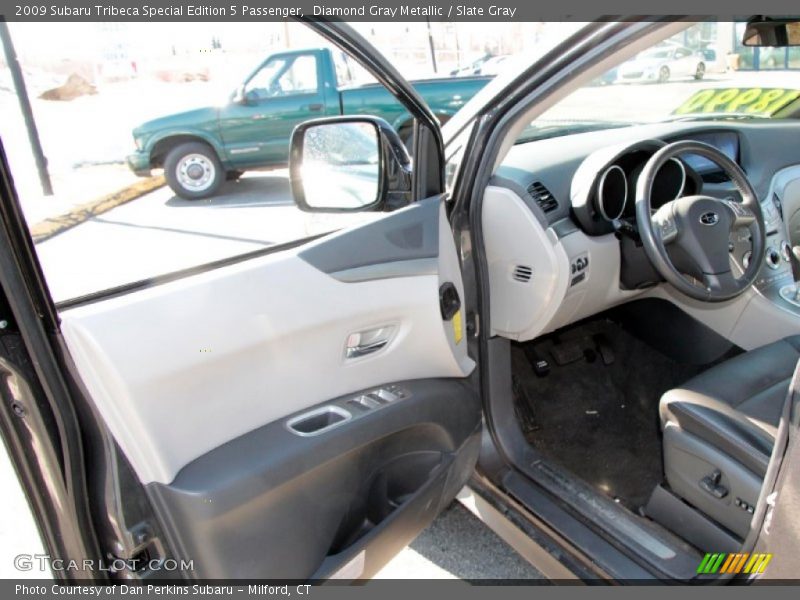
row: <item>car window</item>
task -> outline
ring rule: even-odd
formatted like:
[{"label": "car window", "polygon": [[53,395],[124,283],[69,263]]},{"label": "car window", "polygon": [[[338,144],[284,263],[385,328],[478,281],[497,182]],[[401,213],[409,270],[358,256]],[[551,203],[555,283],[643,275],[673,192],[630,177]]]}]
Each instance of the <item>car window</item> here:
[{"label": "car window", "polygon": [[291,64],[276,80],[281,95],[286,95],[312,93],[318,91],[317,66],[316,58],[312,55],[303,55],[293,60]]},{"label": "car window", "polygon": [[[301,24],[216,23],[213,39],[204,24],[185,24],[179,36],[167,35],[161,23],[70,25],[69,36],[81,38],[82,46],[73,52],[57,23],[11,23],[8,28],[19,59],[47,167],[40,173],[8,66],[0,60],[0,132],[22,208],[51,294],[58,304],[155,280],[162,276],[179,277],[196,269],[210,269],[225,261],[285,246],[380,217],[379,213],[314,214],[301,211],[293,200],[287,167],[290,136],[296,124],[326,113],[310,110],[308,95],[322,89],[316,54],[326,41]],[[47,176],[54,194],[45,195],[39,175]],[[331,95],[331,114],[338,113],[338,101]],[[381,103],[372,111],[379,116],[384,107]]]},{"label": "car window", "polygon": [[342,88],[376,83],[376,79],[365,69],[360,65],[351,59],[344,53],[334,49],[333,54],[337,80],[337,87]]},{"label": "car window", "polygon": [[338,51],[334,51],[334,62],[337,79],[337,87],[344,87],[353,84],[354,80],[354,75],[351,61],[349,61],[344,53]]},{"label": "car window", "polygon": [[248,82],[245,87],[247,94],[256,99],[265,99],[274,95],[273,90],[278,74],[287,68],[287,60],[281,58],[277,58],[268,61],[258,70]]},{"label": "car window", "polygon": [[671,51],[670,49],[654,49],[648,51],[642,52],[639,56],[643,58],[662,59],[667,59],[670,57]]},{"label": "car window", "polygon": [[[377,115],[398,128],[406,116],[402,107],[388,92],[372,87],[360,91],[361,84],[378,82],[353,60],[342,60],[341,53],[304,24],[292,22],[235,22],[170,24],[153,22],[71,23],[13,22],[7,25],[18,57],[42,153],[31,144],[10,67],[0,59],[0,134],[20,201],[51,294],[57,303],[132,289],[167,276],[174,278],[287,245],[302,244],[315,237],[381,217],[380,213],[313,214],[301,211],[293,200],[287,167],[290,138],[295,127],[306,120],[340,112]],[[502,39],[530,43],[531,36],[499,36],[500,27],[459,38],[449,23],[353,23],[410,81],[435,75],[443,80],[420,91],[437,114],[454,111],[479,91],[483,81],[461,81],[446,76],[491,49],[493,55],[503,55]],[[334,88],[317,95],[329,78],[347,93],[342,103]],[[344,162],[361,141],[355,137],[340,155]],[[330,74],[325,52],[331,51],[335,67]],[[429,29],[442,44],[430,47]],[[510,24],[503,31],[516,31],[517,24]],[[369,176],[372,163],[360,169]],[[45,179],[54,193],[45,194]]]},{"label": "car window", "polygon": [[316,92],[318,88],[317,71],[317,61],[313,55],[302,55],[294,58],[286,58],[282,57],[267,61],[264,65],[250,80],[246,86],[247,97],[258,100]]}]

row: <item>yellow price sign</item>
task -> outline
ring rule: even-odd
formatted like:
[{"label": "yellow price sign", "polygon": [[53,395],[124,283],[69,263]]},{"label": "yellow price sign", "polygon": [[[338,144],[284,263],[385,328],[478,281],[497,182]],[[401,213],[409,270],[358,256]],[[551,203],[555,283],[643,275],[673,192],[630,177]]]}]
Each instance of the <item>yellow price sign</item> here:
[{"label": "yellow price sign", "polygon": [[705,113],[747,115],[766,117],[772,117],[779,111],[800,98],[800,90],[792,90],[780,88],[709,88],[698,91],[672,113],[676,115]]}]

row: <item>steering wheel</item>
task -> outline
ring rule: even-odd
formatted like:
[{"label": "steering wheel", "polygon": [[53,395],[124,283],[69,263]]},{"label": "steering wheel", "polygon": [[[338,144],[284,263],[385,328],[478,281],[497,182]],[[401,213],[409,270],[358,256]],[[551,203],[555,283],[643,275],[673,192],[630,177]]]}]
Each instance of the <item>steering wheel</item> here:
[{"label": "steering wheel", "polygon": [[[639,177],[636,189],[635,209],[638,228],[646,254],[655,268],[664,279],[685,295],[705,302],[719,302],[731,299],[741,294],[753,284],[759,272],[765,249],[765,227],[758,199],[744,172],[736,163],[716,148],[704,143],[688,140],[669,144],[657,152],[649,159]],[[654,180],[659,170],[668,160],[686,153],[702,156],[715,163],[729,176],[741,195],[742,202],[701,195],[682,197],[664,204],[653,215],[651,199]],[[732,270],[729,249],[731,232],[746,227],[750,232],[752,259],[739,277]],[[684,273],[695,277],[695,282],[688,278]]]}]

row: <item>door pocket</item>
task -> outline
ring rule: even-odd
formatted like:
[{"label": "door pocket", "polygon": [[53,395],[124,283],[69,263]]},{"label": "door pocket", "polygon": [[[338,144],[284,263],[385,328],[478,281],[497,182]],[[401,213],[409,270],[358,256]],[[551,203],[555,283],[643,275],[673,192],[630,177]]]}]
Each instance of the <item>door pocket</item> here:
[{"label": "door pocket", "polygon": [[[329,555],[339,554],[349,548],[391,517],[396,511],[410,502],[429,485],[433,484],[452,462],[453,458],[452,454],[436,450],[425,450],[406,454],[392,459],[379,466],[365,486],[366,494],[362,494],[349,512],[348,518],[344,519],[329,551]],[[366,504],[359,501],[365,498]]]}]

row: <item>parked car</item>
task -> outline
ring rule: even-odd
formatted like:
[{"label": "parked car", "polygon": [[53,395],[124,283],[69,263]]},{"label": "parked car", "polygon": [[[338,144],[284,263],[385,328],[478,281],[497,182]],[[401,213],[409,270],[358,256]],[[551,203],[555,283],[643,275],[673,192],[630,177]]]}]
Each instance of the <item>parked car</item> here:
[{"label": "parked car", "polygon": [[[199,199],[214,195],[225,179],[235,178],[248,169],[283,166],[287,163],[290,133],[297,124],[311,117],[339,114],[371,114],[384,118],[398,130],[406,142],[410,140],[412,119],[408,111],[380,84],[353,85],[353,68],[344,54],[325,48],[285,51],[271,55],[258,66],[233,93],[226,105],[205,107],[148,121],[133,130],[136,151],[127,158],[128,165],[137,175],[148,176],[153,168],[163,167],[167,183],[177,195],[187,199]],[[431,79],[414,82],[414,87],[430,105],[440,122],[445,122],[488,81],[489,77],[462,77],[457,79]]]},{"label": "parked car", "polygon": [[618,80],[625,82],[636,82],[643,81],[663,83],[671,79],[690,77],[700,81],[705,75],[706,71],[706,64],[703,55],[683,46],[668,44],[642,52],[633,59],[621,65],[618,70]]}]

